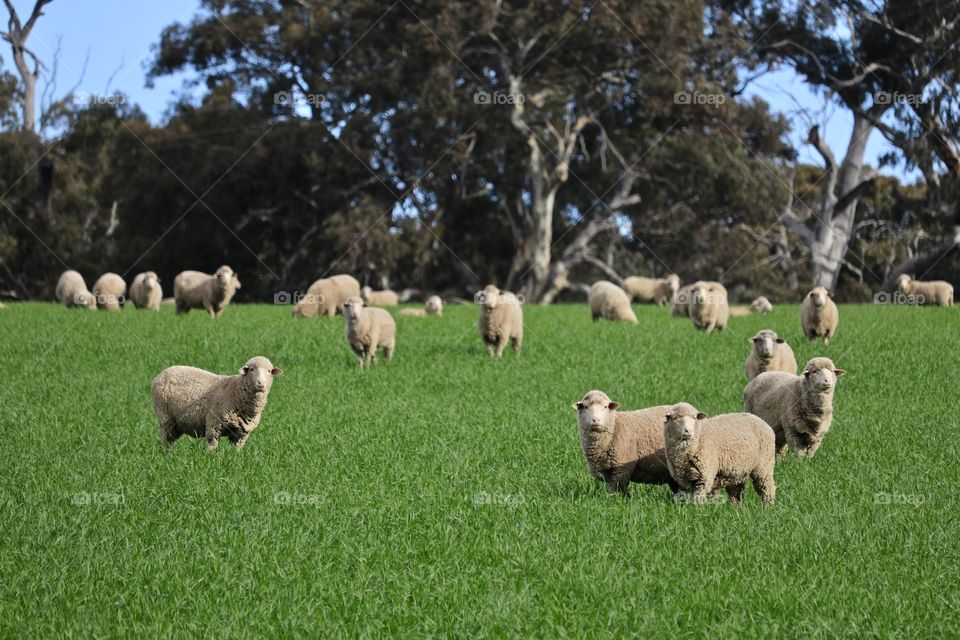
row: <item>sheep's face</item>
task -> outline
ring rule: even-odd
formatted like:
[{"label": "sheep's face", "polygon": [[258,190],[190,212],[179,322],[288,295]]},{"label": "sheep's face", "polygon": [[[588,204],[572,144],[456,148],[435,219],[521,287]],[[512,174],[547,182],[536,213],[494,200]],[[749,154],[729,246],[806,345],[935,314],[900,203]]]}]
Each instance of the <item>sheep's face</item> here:
[{"label": "sheep's face", "polygon": [[845,371],[835,367],[833,362],[827,358],[815,358],[806,365],[802,374],[803,382],[805,387],[819,393],[827,393],[832,391],[836,383],[838,377],[845,375]]},{"label": "sheep's face", "polygon": [[244,378],[245,383],[257,393],[268,394],[272,385],[273,378],[282,375],[282,370],[273,366],[271,362],[266,358],[259,356],[250,359],[240,370],[240,373]]},{"label": "sheep's face", "polygon": [[143,288],[145,292],[150,293],[154,292],[159,286],[159,280],[157,275],[152,272],[148,272],[145,276],[143,280]]},{"label": "sheep's face", "polygon": [[909,287],[911,282],[911,278],[905,274],[900,275],[896,282],[898,289],[901,293],[905,293]]},{"label": "sheep's face", "polygon": [[234,276],[232,269],[227,266],[221,266],[214,274],[217,279],[220,286],[224,288],[229,287]]},{"label": "sheep's face", "polygon": [[699,411],[694,407],[686,403],[680,403],[670,408],[664,419],[664,436],[667,443],[686,444],[696,441],[700,435],[702,427],[700,421],[708,416],[704,413]]},{"label": "sheep's face", "polygon": [[675,297],[679,291],[680,283],[679,277],[674,274],[667,277],[666,280],[667,280],[671,298]]},{"label": "sheep's face", "polygon": [[484,289],[477,293],[475,297],[477,303],[481,305],[485,309],[483,310],[491,311],[497,307],[501,301],[502,292],[495,285],[487,285]]},{"label": "sheep's face", "polygon": [[612,425],[611,414],[621,405],[617,402],[613,401],[602,391],[593,390],[587,393],[581,401],[573,403],[573,407],[578,413],[578,421],[581,431],[600,432],[608,431]]},{"label": "sheep's face", "polygon": [[825,288],[817,286],[809,292],[808,297],[814,307],[820,308],[826,305],[827,299],[829,298],[829,294]]},{"label": "sheep's face", "polygon": [[348,322],[355,322],[359,320],[363,312],[363,309],[366,305],[365,301],[361,298],[357,296],[354,296],[345,301],[343,305],[343,314]]},{"label": "sheep's face", "polygon": [[782,344],[786,341],[779,337],[775,332],[768,330],[762,330],[751,339],[754,351],[759,358],[764,360],[768,360],[772,358],[776,350],[778,344]]},{"label": "sheep's face", "polygon": [[96,309],[97,304],[96,297],[88,291],[83,291],[74,295],[74,304],[93,310]]},{"label": "sheep's face", "polygon": [[425,306],[428,313],[437,314],[442,310],[442,302],[440,298],[436,296],[432,296],[427,299]]}]

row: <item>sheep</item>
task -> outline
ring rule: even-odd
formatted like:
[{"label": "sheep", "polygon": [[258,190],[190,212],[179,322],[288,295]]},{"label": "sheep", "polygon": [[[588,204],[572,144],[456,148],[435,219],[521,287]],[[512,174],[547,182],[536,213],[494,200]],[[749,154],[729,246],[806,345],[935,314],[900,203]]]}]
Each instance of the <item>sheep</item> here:
[{"label": "sheep", "polygon": [[156,273],[151,271],[138,274],[134,279],[130,287],[130,299],[136,308],[159,311],[162,298],[162,291],[159,279]]},{"label": "sheep", "polygon": [[183,271],[174,278],[174,294],[177,314],[186,313],[192,308],[205,308],[212,318],[220,317],[239,283],[233,271],[229,266],[223,265],[212,275],[196,271]]},{"label": "sheep", "polygon": [[748,413],[725,414],[710,418],[687,403],[679,403],[669,408],[664,420],[663,431],[666,463],[673,479],[681,488],[692,492],[694,503],[703,503],[709,495],[719,488],[725,488],[732,503],[739,504],[748,477],[764,505],[774,503],[776,489],[774,479],[775,449],[775,436],[770,426],[759,417]]},{"label": "sheep", "polygon": [[97,308],[104,310],[109,310],[113,311],[122,309],[125,301],[126,285],[125,281],[118,275],[114,273],[105,273],[94,284],[92,292],[96,300]]},{"label": "sheep", "polygon": [[340,274],[315,281],[309,288],[306,295],[295,305],[292,313],[294,317],[316,317],[321,316],[332,317],[343,310],[343,304],[349,298],[360,295],[360,289],[359,282],[351,276],[344,274]]},{"label": "sheep", "polygon": [[831,337],[835,334],[839,318],[838,308],[831,298],[831,294],[822,286],[817,286],[812,289],[804,299],[801,308],[801,324],[804,335],[810,340],[814,340],[818,337],[822,337],[825,347],[829,344]]},{"label": "sheep", "polygon": [[218,375],[195,367],[175,366],[167,368],[154,378],[151,387],[155,412],[158,420],[161,444],[168,449],[181,435],[207,439],[207,452],[217,449],[221,436],[228,437],[238,451],[242,448],[250,434],[259,424],[274,377],[282,375],[282,370],[273,366],[266,357],[258,356],[249,359],[236,376]]},{"label": "sheep", "polygon": [[837,368],[829,358],[815,357],[807,363],[801,375],[771,371],[762,373],[748,383],[744,391],[744,410],[763,418],[774,429],[778,457],[785,455],[787,447],[801,457],[813,457],[832,423],[833,399],[837,379],[846,373]]},{"label": "sheep", "polygon": [[627,494],[630,482],[649,484],[667,484],[675,494],[679,487],[673,480],[667,467],[663,445],[662,424],[669,406],[659,406],[633,411],[618,412],[619,403],[611,400],[603,391],[593,390],[586,393],[580,401],[574,402],[572,406],[577,412],[580,442],[589,474],[605,483],[609,492]]},{"label": "sheep", "polygon": [[643,303],[654,303],[658,306],[663,306],[674,299],[680,286],[680,281],[678,275],[672,274],[666,277],[657,279],[637,276],[633,276],[625,278],[623,288],[631,300]]},{"label": "sheep", "polygon": [[749,339],[752,346],[752,350],[746,359],[744,366],[744,371],[748,381],[752,380],[761,373],[768,371],[781,371],[790,373],[795,375],[797,371],[797,364],[793,351],[787,342],[771,330],[762,330]]},{"label": "sheep", "polygon": [[759,296],[752,301],[750,305],[750,310],[752,313],[762,315],[773,311],[772,303],[764,296]]},{"label": "sheep", "polygon": [[897,286],[900,293],[908,297],[908,302],[919,305],[936,305],[949,307],[953,305],[953,297],[954,289],[952,285],[945,281],[920,281],[912,280],[907,274],[901,274],[897,280]]},{"label": "sheep", "polygon": [[425,302],[425,309],[427,314],[430,315],[443,316],[443,302],[439,295],[430,295]]},{"label": "sheep", "polygon": [[673,300],[670,313],[671,317],[689,317],[689,308],[692,297],[692,293],[694,286],[698,283],[692,283],[679,289]]},{"label": "sheep", "polygon": [[637,318],[630,305],[630,299],[625,291],[611,282],[602,280],[594,283],[588,291],[588,300],[593,321],[602,318],[612,321],[622,321],[630,323],[637,323]]},{"label": "sheep", "polygon": [[695,328],[711,333],[714,328],[721,331],[725,329],[729,319],[730,311],[727,299],[727,292],[724,286],[718,282],[706,281],[698,281],[693,287],[691,294],[691,300],[689,304],[689,314]]},{"label": "sheep", "polygon": [[414,317],[426,317],[427,313],[425,309],[417,308],[407,308],[401,309],[397,314],[401,316]]},{"label": "sheep", "polygon": [[343,312],[345,319],[345,335],[348,344],[357,357],[359,368],[370,367],[376,359],[376,352],[382,348],[387,362],[391,361],[395,350],[396,324],[390,313],[383,309],[368,306],[360,296],[354,296],[343,302]]},{"label": "sheep", "polygon": [[523,314],[520,301],[515,294],[502,290],[491,284],[476,294],[475,299],[480,305],[478,321],[478,330],[488,353],[495,358],[500,358],[508,342],[511,342],[514,353],[519,354],[522,348],[523,334]]},{"label": "sheep", "polygon": [[374,291],[368,286],[364,286],[361,290],[361,296],[368,305],[381,306],[381,307],[390,306],[395,306],[399,304],[399,295],[391,290]]},{"label": "sheep", "polygon": [[92,292],[88,290],[83,277],[77,271],[69,270],[62,273],[56,286],[56,297],[58,301],[64,304],[66,308],[80,307],[92,310],[96,309],[96,298]]}]

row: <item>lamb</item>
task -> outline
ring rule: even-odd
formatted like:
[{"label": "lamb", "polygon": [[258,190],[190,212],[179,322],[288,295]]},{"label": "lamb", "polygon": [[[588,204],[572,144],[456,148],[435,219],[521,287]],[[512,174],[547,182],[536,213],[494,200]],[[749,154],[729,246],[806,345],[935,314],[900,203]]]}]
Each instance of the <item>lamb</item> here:
[{"label": "lamb", "polygon": [[654,303],[658,306],[663,306],[674,299],[680,286],[680,281],[677,275],[673,274],[660,279],[636,276],[627,277],[624,281],[624,289],[631,301],[635,301],[643,303]]},{"label": "lamb", "polygon": [[425,302],[425,309],[427,314],[430,315],[443,316],[443,302],[439,295],[430,295]]},{"label": "lamb", "polygon": [[382,348],[387,362],[392,359],[395,349],[396,324],[390,313],[383,309],[369,306],[357,295],[345,301],[343,305],[343,312],[345,319],[345,334],[347,342],[357,357],[359,368],[370,367],[376,358],[376,352]]},{"label": "lamb", "polygon": [[136,308],[159,311],[162,298],[162,291],[159,279],[156,273],[151,271],[138,274],[134,279],[130,288],[130,299]]},{"label": "lamb", "polygon": [[381,306],[395,306],[399,304],[399,295],[391,290],[374,291],[368,286],[364,286],[361,290],[361,296],[368,305]]},{"label": "lamb", "polygon": [[511,342],[514,353],[519,354],[522,346],[523,334],[523,314],[520,301],[515,294],[502,290],[491,284],[476,294],[475,299],[480,305],[478,324],[479,333],[488,353],[495,358],[500,358],[508,342]]},{"label": "lamb", "polygon": [[360,289],[359,282],[351,276],[344,274],[340,274],[315,281],[309,288],[306,295],[295,305],[292,313],[294,317],[314,317],[323,316],[332,317],[343,310],[343,304],[349,298],[360,295]]},{"label": "lamb", "polygon": [[427,313],[425,309],[415,308],[406,308],[399,311],[398,315],[402,316],[415,317],[426,317]]},{"label": "lamb", "polygon": [[77,271],[69,270],[62,273],[56,286],[56,297],[58,301],[64,304],[66,308],[80,307],[92,310],[96,309],[96,299],[93,293],[89,291],[82,276]]},{"label": "lamb", "polygon": [[949,307],[953,305],[953,297],[954,289],[952,285],[945,281],[920,281],[912,280],[907,274],[901,274],[897,280],[897,286],[900,293],[908,297],[909,302],[919,305],[936,305]]},{"label": "lamb", "polygon": [[673,481],[666,463],[662,433],[662,425],[669,406],[659,406],[634,411],[618,412],[619,403],[611,400],[603,391],[593,390],[586,393],[581,400],[572,404],[578,415],[579,438],[589,473],[605,483],[609,492],[627,494],[630,482],[649,484],[667,484],[675,494],[679,486]]},{"label": "lamb", "polygon": [[250,434],[259,424],[274,377],[282,375],[282,370],[273,366],[266,357],[256,356],[248,360],[237,375],[231,376],[218,375],[195,367],[175,366],[167,368],[154,378],[151,388],[154,406],[159,425],[161,444],[168,448],[182,435],[207,439],[207,452],[217,449],[221,436],[228,437],[238,451],[242,448]]},{"label": "lamb", "polygon": [[694,286],[698,283],[692,283],[679,289],[673,300],[670,313],[671,317],[689,317],[689,306],[692,299],[692,293]]},{"label": "lamb", "polygon": [[744,389],[744,409],[762,418],[772,427],[776,436],[777,455],[783,457],[788,447],[800,457],[813,457],[832,423],[833,397],[837,379],[845,374],[843,370],[837,369],[830,358],[819,357],[809,360],[800,376],[789,373],[772,371],[759,374]]},{"label": "lamb", "polygon": [[804,335],[811,340],[821,337],[825,346],[829,344],[830,338],[835,334],[838,323],[839,315],[838,309],[827,290],[820,285],[812,289],[805,298],[801,307],[801,324]]},{"label": "lamb", "polygon": [[700,281],[694,284],[691,294],[691,300],[689,306],[689,314],[695,328],[711,333],[715,328],[721,331],[725,329],[730,316],[727,293],[725,287],[718,282],[706,281]]},{"label": "lamb", "polygon": [[750,305],[750,310],[752,313],[762,315],[773,311],[772,303],[764,296],[759,296],[752,301]]},{"label": "lamb", "polygon": [[774,463],[775,436],[770,426],[759,417],[748,413],[725,414],[710,418],[687,403],[679,403],[669,409],[664,420],[663,430],[666,462],[673,479],[681,488],[692,492],[694,503],[703,503],[709,494],[722,487],[726,489],[731,502],[739,504],[748,477],[764,505],[771,505],[775,500]]},{"label": "lamb", "polygon": [[772,330],[762,330],[750,339],[752,349],[744,364],[744,372],[749,382],[761,373],[768,371],[781,371],[796,375],[797,365],[794,354],[790,346]]},{"label": "lamb", "polygon": [[212,275],[196,271],[183,271],[174,278],[174,294],[177,314],[186,313],[192,308],[205,308],[212,318],[220,317],[239,284],[234,272],[229,266],[223,265]]},{"label": "lamb", "polygon": [[94,284],[92,292],[96,300],[97,308],[105,310],[121,310],[125,302],[126,284],[120,276],[114,273],[105,273]]},{"label": "lamb", "polygon": [[630,323],[637,323],[637,318],[630,305],[630,299],[625,291],[616,285],[608,281],[601,280],[594,283],[588,291],[588,300],[593,321],[601,317],[611,321],[622,321]]}]

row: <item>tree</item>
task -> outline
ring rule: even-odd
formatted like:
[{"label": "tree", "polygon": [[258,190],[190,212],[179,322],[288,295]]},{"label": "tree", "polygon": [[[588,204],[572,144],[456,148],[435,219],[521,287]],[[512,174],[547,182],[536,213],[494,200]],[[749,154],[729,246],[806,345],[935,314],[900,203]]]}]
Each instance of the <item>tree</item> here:
[{"label": "tree", "polygon": [[27,41],[39,17],[43,14],[42,9],[53,0],[36,0],[34,7],[26,23],[22,23],[18,14],[11,0],[3,0],[8,12],[8,29],[4,32],[0,32],[0,36],[10,44],[14,62],[23,84],[20,100],[22,112],[22,125],[24,130],[33,133],[36,128],[36,119],[37,99],[36,86],[43,65],[37,55],[27,47]]}]

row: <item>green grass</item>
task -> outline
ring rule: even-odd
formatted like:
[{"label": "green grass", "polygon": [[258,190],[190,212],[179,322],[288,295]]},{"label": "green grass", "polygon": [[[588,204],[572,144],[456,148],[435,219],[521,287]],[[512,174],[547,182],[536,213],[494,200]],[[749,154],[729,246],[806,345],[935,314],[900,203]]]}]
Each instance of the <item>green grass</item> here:
[{"label": "green grass", "polygon": [[[45,304],[14,304],[0,312],[0,360],[7,379],[0,392],[0,509],[0,637],[243,635],[377,636],[712,637],[956,636],[960,631],[960,481],[958,437],[958,310],[842,305],[838,335],[828,349],[801,340],[797,306],[782,305],[768,317],[734,318],[727,332],[706,336],[660,309],[638,308],[639,326],[591,322],[585,306],[526,307],[525,349],[521,357],[487,358],[474,328],[476,307],[450,307],[443,318],[400,318],[395,362],[359,373],[343,339],[343,320],[293,320],[287,307],[234,305],[216,323],[200,313],[92,313]],[[838,384],[833,428],[813,461],[777,463],[777,504],[764,510],[750,488],[742,507],[674,505],[666,488],[634,485],[629,500],[609,495],[585,470],[570,404],[591,388],[602,388],[627,409],[686,400],[709,414],[740,411],[749,335],[769,326],[793,344],[799,362],[826,353],[849,373]],[[183,437],[168,454],[160,449],[149,384],[163,367],[185,363],[228,374],[258,353],[286,370],[274,385],[260,426],[240,454],[227,445],[208,456],[201,441]]]}]

